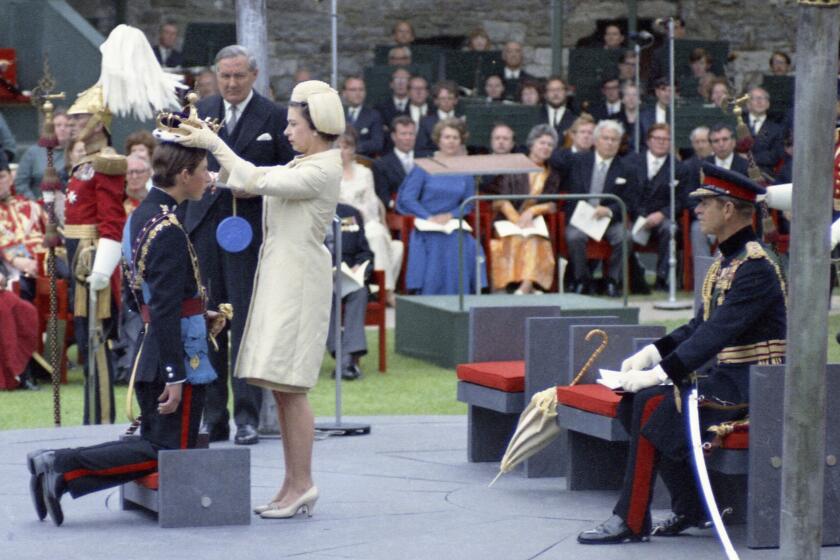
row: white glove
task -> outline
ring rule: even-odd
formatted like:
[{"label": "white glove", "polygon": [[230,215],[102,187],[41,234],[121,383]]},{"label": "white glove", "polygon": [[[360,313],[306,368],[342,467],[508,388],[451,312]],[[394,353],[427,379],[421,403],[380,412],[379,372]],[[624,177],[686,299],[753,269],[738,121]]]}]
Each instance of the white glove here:
[{"label": "white glove", "polygon": [[104,238],[100,238],[97,245],[97,248],[91,274],[87,277],[86,281],[94,291],[98,291],[105,288],[108,284],[112,275],[122,256],[120,243],[114,240]]},{"label": "white glove", "polygon": [[840,242],[840,219],[839,219],[833,223],[832,223],[830,231],[831,232],[830,237],[830,249],[833,250]]},{"label": "white glove", "polygon": [[222,168],[231,171],[239,162],[243,161],[233,151],[230,147],[208,128],[206,124],[202,124],[202,128],[198,128],[182,123],[178,129],[186,131],[190,134],[176,137],[176,141],[181,145],[188,147],[205,149],[211,152]]},{"label": "white glove", "polygon": [[659,364],[662,358],[656,346],[652,344],[648,344],[639,351],[622,362],[621,369],[622,373],[632,370],[645,370]]},{"label": "white glove", "polygon": [[625,391],[634,393],[650,387],[662,384],[667,381],[668,377],[660,365],[650,370],[631,370],[626,372],[621,375],[622,386]]}]

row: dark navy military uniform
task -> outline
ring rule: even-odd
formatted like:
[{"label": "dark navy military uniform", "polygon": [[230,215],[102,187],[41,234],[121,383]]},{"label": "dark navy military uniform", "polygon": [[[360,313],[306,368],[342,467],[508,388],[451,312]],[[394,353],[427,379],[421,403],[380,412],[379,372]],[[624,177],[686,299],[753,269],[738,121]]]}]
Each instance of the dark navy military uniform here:
[{"label": "dark navy military uniform", "polygon": [[[691,321],[654,343],[663,359],[659,364],[678,388],[691,382],[692,374],[709,362],[714,363],[705,375],[698,375],[698,391],[701,401],[701,431],[705,433],[708,426],[746,416],[749,399],[749,367],[753,364],[782,363],[784,359],[786,328],[785,283],[779,266],[758,241],[751,227],[745,227],[718,245],[722,254],[709,270],[703,285],[703,305]],[[674,512],[698,523],[706,517],[689,461],[685,417],[677,408],[674,386],[657,386],[623,397],[618,413],[630,437],[629,457],[621,497],[614,511],[635,534],[648,534],[651,528],[649,508],[657,470],[671,493]]]},{"label": "dark navy military uniform", "polygon": [[[207,333],[204,315],[204,299],[197,259],[186,232],[175,215],[176,201],[163,190],[154,188],[129,218],[124,230],[123,255],[126,263],[124,281],[128,283],[134,299],[129,305],[139,311],[145,324],[133,369],[137,399],[141,410],[141,437],[105,443],[96,446],[55,450],[55,471],[62,474],[67,490],[75,497],[118,485],[156,471],[158,450],[195,447],[204,401],[204,385],[214,380],[216,376],[207,356]],[[170,383],[183,383],[181,403],[174,413],[165,415],[158,414],[158,398]]]}]

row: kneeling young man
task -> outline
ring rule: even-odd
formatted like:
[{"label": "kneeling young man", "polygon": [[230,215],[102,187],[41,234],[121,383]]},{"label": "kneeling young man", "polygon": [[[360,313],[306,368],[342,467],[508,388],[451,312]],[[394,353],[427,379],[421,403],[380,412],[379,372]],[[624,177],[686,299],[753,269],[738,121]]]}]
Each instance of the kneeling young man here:
[{"label": "kneeling young man", "polygon": [[[702,433],[708,426],[746,416],[749,397],[749,367],[753,364],[778,364],[784,361],[786,329],[785,281],[779,266],[757,239],[752,227],[756,196],[765,189],[738,173],[704,163],[702,186],[690,195],[701,199],[695,211],[703,231],[716,237],[721,254],[708,271],[702,287],[703,304],[693,320],[623,361],[623,387],[627,392],[620,405],[619,415],[630,437],[629,454],[621,496],[610,519],[593,529],[580,534],[577,541],[583,544],[610,544],[648,540],[649,535],[674,536],[691,527],[706,526],[708,517],[698,490],[690,460],[684,417],[678,406],[676,388],[665,384],[670,381],[685,394],[693,383],[698,383]],[[652,528],[650,505],[657,471],[671,493],[673,515]],[[710,360],[714,365],[701,376],[694,373]]]},{"label": "kneeling young man", "polygon": [[[123,238],[124,280],[132,295],[128,304],[141,314],[144,323],[139,350],[134,360],[131,384],[135,389],[141,412],[141,437],[110,442],[90,447],[35,451],[28,454],[27,461],[31,476],[30,488],[37,515],[42,521],[48,513],[57,526],[64,522],[60,499],[68,491],[74,498],[128,482],[156,471],[158,450],[195,447],[204,401],[204,386],[217,377],[207,357],[207,331],[204,289],[201,282],[196,254],[176,214],[176,207],[185,200],[199,200],[209,181],[206,151],[163,142],[154,152],[154,187],[126,222]],[[215,316],[213,331],[220,330],[219,320]]]}]

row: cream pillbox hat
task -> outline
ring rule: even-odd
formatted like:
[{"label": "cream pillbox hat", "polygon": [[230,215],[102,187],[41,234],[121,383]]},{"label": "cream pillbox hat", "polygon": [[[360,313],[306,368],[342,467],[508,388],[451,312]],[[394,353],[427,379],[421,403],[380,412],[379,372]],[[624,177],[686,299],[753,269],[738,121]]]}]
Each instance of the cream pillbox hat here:
[{"label": "cream pillbox hat", "polygon": [[338,135],[345,131],[345,119],[344,110],[338,93],[326,83],[318,80],[310,80],[299,83],[293,90],[290,101],[294,103],[305,103],[317,131],[325,134]]}]

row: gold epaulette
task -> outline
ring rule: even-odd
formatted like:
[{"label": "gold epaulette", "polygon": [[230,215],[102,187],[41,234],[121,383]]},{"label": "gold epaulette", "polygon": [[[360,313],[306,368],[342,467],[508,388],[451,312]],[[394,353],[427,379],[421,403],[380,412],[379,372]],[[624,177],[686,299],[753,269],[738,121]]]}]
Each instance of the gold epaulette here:
[{"label": "gold epaulette", "polygon": [[92,162],[95,171],[109,176],[124,175],[127,173],[127,162],[126,157],[118,154],[111,150],[103,150],[95,155]]},{"label": "gold epaulette", "polygon": [[759,243],[755,241],[751,241],[746,244],[746,257],[749,259],[770,258],[763,246]]}]

